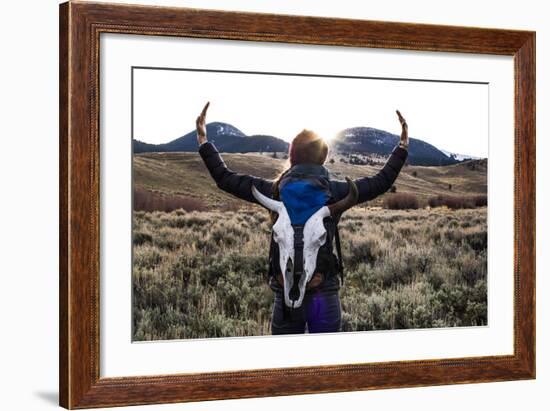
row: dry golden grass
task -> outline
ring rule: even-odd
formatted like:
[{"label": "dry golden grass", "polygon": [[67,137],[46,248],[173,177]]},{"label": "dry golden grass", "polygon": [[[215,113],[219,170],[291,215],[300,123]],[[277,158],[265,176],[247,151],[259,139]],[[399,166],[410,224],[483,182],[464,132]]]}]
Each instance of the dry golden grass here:
[{"label": "dry golden grass", "polygon": [[[208,172],[198,153],[175,152],[177,153],[149,153],[135,154],[133,164],[135,188],[148,190],[163,194],[175,195],[198,200],[208,208],[222,210],[228,208],[233,209],[246,207],[246,203],[218,189]],[[398,193],[407,193],[417,196],[420,204],[427,204],[429,198],[438,195],[451,195],[460,196],[487,195],[487,180],[486,161],[482,160],[441,167],[404,166],[395,184]],[[253,153],[243,154],[233,154],[223,153],[223,159],[232,170],[242,173],[272,179],[288,166],[287,160],[270,158],[270,156]],[[344,179],[346,175],[355,178],[375,175],[382,166],[352,165],[338,162],[325,164],[335,179]],[[369,205],[383,205],[388,192],[373,201]],[[449,184],[453,187],[449,191]]]}]

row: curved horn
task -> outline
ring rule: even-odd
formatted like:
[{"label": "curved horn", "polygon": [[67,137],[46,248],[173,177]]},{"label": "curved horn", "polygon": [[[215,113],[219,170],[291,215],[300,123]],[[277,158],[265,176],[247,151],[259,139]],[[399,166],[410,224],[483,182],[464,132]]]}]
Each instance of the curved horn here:
[{"label": "curved horn", "polygon": [[262,194],[255,186],[256,185],[252,185],[252,193],[253,195],[259,203],[268,209],[275,212],[279,213],[279,211],[283,205],[284,204],[280,201],[275,200],[268,197]]},{"label": "curved horn", "polygon": [[356,185],[349,177],[345,177],[348,184],[349,188],[348,194],[342,199],[332,204],[328,204],[327,206],[332,216],[335,216],[341,214],[345,211],[353,206],[357,203],[358,197],[358,190]]}]

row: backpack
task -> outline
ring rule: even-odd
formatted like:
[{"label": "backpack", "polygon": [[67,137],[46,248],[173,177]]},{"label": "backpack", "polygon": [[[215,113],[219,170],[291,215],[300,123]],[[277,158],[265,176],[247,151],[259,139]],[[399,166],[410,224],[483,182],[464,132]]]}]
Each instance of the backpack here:
[{"label": "backpack", "polygon": [[[291,220],[292,226],[295,232],[295,240],[294,244],[297,261],[301,258],[301,247],[303,247],[302,235],[305,222],[320,208],[331,202],[330,181],[328,171],[324,166],[309,164],[299,164],[287,170],[279,180],[278,185],[274,191],[274,198],[283,202]],[[326,241],[319,249],[317,256],[315,271],[323,274],[323,281],[321,287],[334,275],[338,275],[340,284],[343,285],[344,275],[338,226],[338,221],[330,215],[322,220],[327,233]],[[279,261],[279,249],[273,238],[272,231],[269,252],[268,282],[274,280],[278,283],[276,278],[281,272]]]}]

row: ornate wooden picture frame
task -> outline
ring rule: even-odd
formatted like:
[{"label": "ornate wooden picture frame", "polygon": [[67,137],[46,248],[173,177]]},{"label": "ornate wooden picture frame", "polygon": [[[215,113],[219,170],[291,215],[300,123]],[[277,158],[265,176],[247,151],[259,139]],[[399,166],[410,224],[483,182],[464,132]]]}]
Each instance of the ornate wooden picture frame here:
[{"label": "ornate wooden picture frame", "polygon": [[[60,405],[67,408],[83,408],[314,393],[527,379],[535,378],[535,32],[398,23],[344,19],[203,10],[196,9],[69,2],[60,5],[60,347]],[[479,357],[265,369],[115,378],[100,378],[99,300],[100,193],[99,188],[99,55],[101,33],[264,41],[290,43],[444,52],[474,53],[513,56],[515,78],[514,217],[514,354]]]}]

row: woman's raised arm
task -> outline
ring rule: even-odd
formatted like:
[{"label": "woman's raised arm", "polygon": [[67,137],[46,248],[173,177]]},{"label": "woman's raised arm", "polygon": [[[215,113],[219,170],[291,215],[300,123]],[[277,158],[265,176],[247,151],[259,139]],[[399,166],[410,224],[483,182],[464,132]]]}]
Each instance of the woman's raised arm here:
[{"label": "woman's raised arm", "polygon": [[206,113],[210,103],[208,101],[200,115],[196,118],[197,139],[199,146],[199,152],[210,174],[219,188],[239,198],[249,202],[258,203],[252,193],[252,185],[254,184],[261,193],[272,198],[273,181],[254,176],[234,172],[228,168],[214,144],[207,141],[206,122]]},{"label": "woman's raised arm", "polygon": [[[394,149],[391,155],[381,170],[374,176],[356,179],[355,182],[359,192],[358,203],[364,202],[373,199],[389,190],[398,176],[408,156],[408,146],[409,142],[408,133],[408,126],[406,121],[397,109],[396,112],[402,128],[401,136],[399,145]],[[348,187],[348,183],[339,181],[334,183],[332,188],[334,200],[336,201],[344,197],[347,193]]]}]

